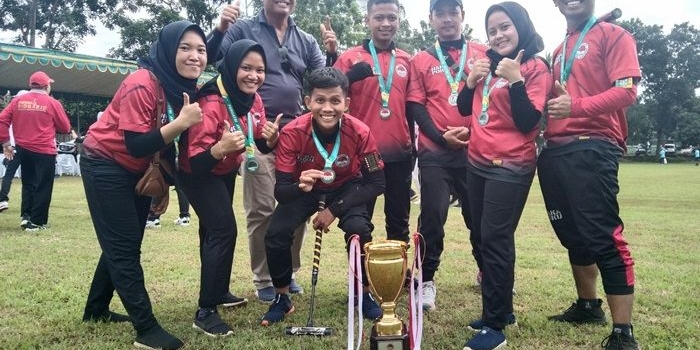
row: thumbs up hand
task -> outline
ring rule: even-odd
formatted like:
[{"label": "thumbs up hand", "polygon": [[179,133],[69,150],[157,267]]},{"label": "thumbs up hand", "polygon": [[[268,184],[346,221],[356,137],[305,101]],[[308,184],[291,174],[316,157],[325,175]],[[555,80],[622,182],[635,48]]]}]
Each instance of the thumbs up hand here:
[{"label": "thumbs up hand", "polygon": [[268,148],[272,148],[276,145],[279,138],[279,129],[280,121],[283,115],[284,114],[280,113],[275,118],[274,122],[268,120],[265,124],[262,131],[262,136],[267,142]]},{"label": "thumbs up hand", "polygon": [[329,16],[327,16],[324,21],[324,22],[320,24],[319,29],[320,27],[321,36],[325,48],[327,53],[331,53],[332,54],[337,52],[337,44],[338,46],[337,39],[335,33],[332,29]]},{"label": "thumbs up hand", "polygon": [[547,111],[549,116],[554,119],[562,119],[570,117],[571,113],[572,99],[565,87],[558,81],[555,81],[554,88],[552,92],[556,97],[551,99],[547,101]]},{"label": "thumbs up hand", "polygon": [[220,21],[216,29],[220,32],[225,33],[229,26],[237,21],[240,15],[240,0],[236,0],[233,4],[229,4],[225,6],[222,10],[220,17]]},{"label": "thumbs up hand", "polygon": [[495,71],[496,75],[506,79],[511,83],[524,80],[520,71],[520,65],[524,54],[524,50],[520,50],[514,60],[506,57],[501,60],[498,65]]},{"label": "thumbs up hand", "polygon": [[202,111],[198,103],[199,102],[190,103],[190,99],[187,93],[183,92],[183,106],[176,120],[178,120],[187,128],[202,121]]}]

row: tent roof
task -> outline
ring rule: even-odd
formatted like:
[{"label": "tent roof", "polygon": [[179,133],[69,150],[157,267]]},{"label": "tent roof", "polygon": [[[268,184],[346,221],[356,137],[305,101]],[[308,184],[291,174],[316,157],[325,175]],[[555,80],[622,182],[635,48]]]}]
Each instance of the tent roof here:
[{"label": "tent roof", "polygon": [[40,70],[45,71],[55,82],[51,89],[56,92],[72,93],[103,97],[112,97],[125,77],[137,69],[136,63],[131,61],[98,57],[55,50],[42,49],[4,43],[0,43],[0,86],[12,89],[28,89],[28,77],[35,71]]}]

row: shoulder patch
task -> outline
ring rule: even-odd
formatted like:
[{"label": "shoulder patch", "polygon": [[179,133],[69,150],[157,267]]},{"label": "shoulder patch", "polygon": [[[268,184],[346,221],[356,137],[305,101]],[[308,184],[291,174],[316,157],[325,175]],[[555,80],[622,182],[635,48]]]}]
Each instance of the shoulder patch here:
[{"label": "shoulder patch", "polygon": [[362,160],[363,165],[366,170],[370,173],[375,172],[379,170],[381,170],[380,163],[381,158],[379,154],[375,152],[364,156]]}]

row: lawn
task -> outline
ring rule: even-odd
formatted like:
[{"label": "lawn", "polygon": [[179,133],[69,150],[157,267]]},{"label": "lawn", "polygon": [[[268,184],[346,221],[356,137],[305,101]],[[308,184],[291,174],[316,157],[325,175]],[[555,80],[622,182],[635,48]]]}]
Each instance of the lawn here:
[{"label": "lawn", "polygon": [[[80,177],[61,177],[56,180],[48,230],[25,234],[19,227],[20,183],[15,179],[11,194],[10,209],[0,215],[0,349],[131,349],[135,333],[129,324],[85,324],[80,321],[93,270],[100,252],[89,216]],[[281,324],[266,328],[257,325],[268,305],[256,301],[252,284],[240,187],[236,192],[234,208],[238,219],[240,236],[237,241],[231,289],[235,294],[251,299],[246,307],[222,311],[222,317],[234,327],[235,335],[221,339],[213,339],[196,332],[191,325],[197,302],[199,274],[197,220],[189,227],[178,227],[172,223],[177,217],[177,203],[174,193],[160,229],[146,231],[142,257],[146,281],[156,316],[164,327],[183,339],[187,349],[341,349],[346,347],[346,282],[347,264],[340,230],[335,228],[324,237],[317,297],[316,324],[333,327],[334,335],[323,338],[284,336],[284,326],[305,324],[308,310],[313,239],[307,237],[304,245],[303,266],[297,278],[306,289],[307,294],[292,297],[298,311]],[[636,335],[644,349],[700,349],[700,246],[698,221],[700,214],[700,168],[690,163],[662,165],[646,163],[623,163],[620,172],[621,192],[619,197],[626,236],[631,245],[638,280],[634,320]],[[515,309],[519,325],[506,331],[510,349],[597,349],[603,337],[609,335],[609,327],[591,326],[576,327],[547,321],[547,317],[569,306],[575,296],[565,251],[559,244],[547,221],[539,186],[535,180],[516,235],[517,252]],[[452,207],[449,214],[442,265],[436,276],[438,310],[425,315],[423,349],[459,349],[472,334],[466,327],[468,322],[480,316],[481,297],[473,283],[476,271],[467,237],[457,209]],[[375,239],[384,235],[381,213],[377,213]],[[400,314],[406,319],[406,296],[404,292],[399,307]],[[124,312],[116,296],[111,306],[115,311]],[[414,204],[411,222],[415,224],[419,208]],[[363,349],[370,349],[366,340]]]}]

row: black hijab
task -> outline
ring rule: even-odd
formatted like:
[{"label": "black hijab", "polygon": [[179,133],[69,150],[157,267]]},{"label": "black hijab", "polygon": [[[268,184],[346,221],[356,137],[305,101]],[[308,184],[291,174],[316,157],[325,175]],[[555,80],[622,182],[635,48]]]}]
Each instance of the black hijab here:
[{"label": "black hijab", "polygon": [[[230,45],[218,67],[224,88],[225,88],[231,102],[236,113],[240,116],[247,114],[251,109],[255,99],[255,93],[250,95],[242,92],[238,86],[237,81],[237,74],[244,58],[250,52],[258,52],[262,57],[265,67],[267,67],[266,58],[263,47],[254,41],[247,39],[240,39]],[[218,76],[205,83],[200,91],[200,95],[220,94],[216,81]]]},{"label": "black hijab", "polygon": [[151,71],[158,78],[163,89],[167,100],[176,111],[183,106],[183,92],[187,93],[191,99],[195,99],[197,79],[188,79],[181,76],[178,72],[176,66],[176,57],[180,41],[185,33],[191,30],[200,35],[204,43],[206,43],[206,38],[204,33],[199,26],[191,22],[182,20],[171,23],[162,28],[156,41],[151,44],[148,56],[138,60],[138,65]]},{"label": "black hijab", "polygon": [[[522,60],[524,62],[533,57],[544,49],[544,44],[541,36],[537,33],[526,9],[516,2],[508,1],[490,6],[486,13],[485,20],[485,26],[488,33],[488,19],[491,14],[499,10],[504,12],[509,16],[515,27],[518,33],[519,40],[518,45],[514,51],[509,56],[504,56],[514,60],[520,50],[524,50],[524,54]],[[504,57],[497,53],[493,49],[489,49],[486,54],[491,60],[491,64],[490,68],[492,75],[495,75],[495,71],[498,64]]]}]

